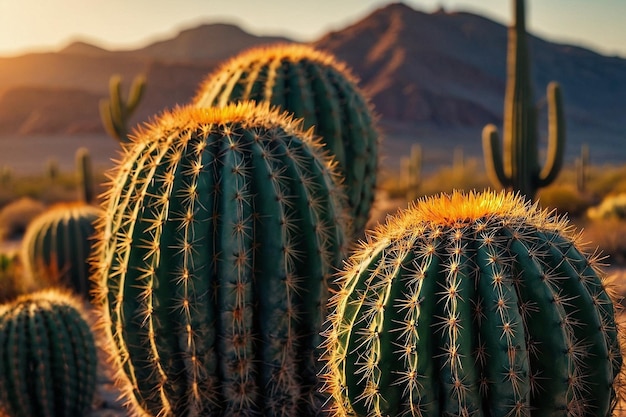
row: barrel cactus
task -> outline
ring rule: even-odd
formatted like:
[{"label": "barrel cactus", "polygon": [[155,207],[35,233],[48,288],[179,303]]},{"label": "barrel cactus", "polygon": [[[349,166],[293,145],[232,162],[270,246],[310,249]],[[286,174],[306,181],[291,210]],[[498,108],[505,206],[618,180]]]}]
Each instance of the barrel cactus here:
[{"label": "barrel cactus", "polygon": [[140,131],[118,167],[105,203],[106,213],[100,225],[100,238],[93,265],[102,311],[102,327],[110,345],[113,360],[121,371],[120,383],[135,413],[164,416],[235,415],[295,416],[311,414],[321,400],[316,389],[321,326],[329,290],[328,279],[342,263],[345,241],[346,204],[331,159],[324,154],[321,144],[286,115],[266,105],[244,103],[218,108],[180,108],[164,114]]},{"label": "barrel cactus", "polygon": [[97,360],[96,347],[86,314],[82,309],[82,303],[70,294],[55,289],[21,296],[14,301],[0,306],[0,414],[12,417],[69,417],[84,416],[90,407],[95,393]]},{"label": "barrel cactus", "polygon": [[91,290],[89,257],[91,256],[92,238],[95,232],[95,222],[101,213],[99,208],[82,203],[59,203],[49,208],[34,219],[28,226],[21,243],[21,258],[27,278],[43,286],[61,285],[68,288],[83,296],[88,296]]},{"label": "barrel cactus", "polygon": [[331,55],[308,46],[297,44],[278,45],[252,48],[225,63],[203,82],[193,102],[196,107],[223,106],[228,103],[246,100],[264,101],[278,106],[304,120],[304,127],[313,129],[321,137],[325,147],[338,160],[340,172],[345,179],[345,184],[354,221],[354,235],[360,234],[366,225],[374,198],[377,174],[378,136],[371,106],[357,86],[357,81],[345,64],[339,62]]},{"label": "barrel cactus", "polygon": [[519,195],[489,192],[482,194],[456,193],[423,199],[376,230],[351,259],[341,275],[342,287],[333,299],[327,334],[324,379],[333,398],[333,416],[488,416],[492,417],[542,415],[583,416],[608,416],[615,405],[622,359],[614,306],[597,267],[597,258],[582,253],[567,220],[542,211]]}]

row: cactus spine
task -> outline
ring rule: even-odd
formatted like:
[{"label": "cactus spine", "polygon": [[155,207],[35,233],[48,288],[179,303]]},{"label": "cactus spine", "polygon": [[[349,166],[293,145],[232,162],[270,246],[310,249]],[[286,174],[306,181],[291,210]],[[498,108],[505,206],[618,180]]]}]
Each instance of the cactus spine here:
[{"label": "cactus spine", "polygon": [[533,95],[525,25],[524,0],[514,0],[515,14],[515,24],[509,28],[507,67],[507,80],[504,115],[504,154],[502,153],[497,128],[491,124],[484,127],[483,134],[483,148],[485,164],[490,181],[504,188],[517,191],[533,200],[538,188],[548,186],[557,176],[562,166],[565,141],[565,128],[560,87],[555,81],[548,84],[547,95],[549,111],[549,135],[546,161],[542,170],[538,158],[538,132],[536,110]]},{"label": "cactus spine", "polygon": [[100,114],[103,125],[108,133],[114,138],[123,143],[129,142],[128,133],[129,133],[128,126],[129,120],[139,104],[144,93],[146,81],[144,76],[140,75],[134,78],[133,82],[130,88],[128,100],[123,99],[121,88],[121,76],[115,75],[110,78],[109,87],[110,98],[101,100],[100,103]]},{"label": "cactus spine", "polygon": [[532,415],[609,416],[615,404],[622,359],[613,302],[603,285],[594,257],[586,257],[577,246],[577,241],[566,221],[540,210],[520,196],[491,192],[483,194],[450,194],[423,200],[379,228],[353,257],[342,274],[342,287],[334,298],[326,344],[326,383],[334,398],[334,416],[527,416]]},{"label": "cactus spine", "polygon": [[90,155],[88,149],[84,148],[79,148],[76,152],[75,156],[76,162],[78,179],[79,201],[89,204],[93,203],[95,196],[92,164]]},{"label": "cactus spine", "polygon": [[357,87],[357,80],[343,63],[339,63],[330,55],[307,46],[294,44],[256,48],[243,53],[226,63],[205,80],[194,100],[194,105],[199,107],[222,106],[229,102],[237,102],[245,100],[266,101],[304,119],[304,127],[314,129],[316,135],[321,136],[325,147],[336,159],[343,177],[353,217],[355,235],[360,235],[368,220],[375,193],[377,173],[378,135],[370,105]]},{"label": "cactus spine", "polygon": [[73,417],[87,415],[95,392],[97,359],[95,343],[80,301],[65,293],[54,289],[22,296],[10,303],[0,306],[0,414],[16,417]]},{"label": "cactus spine", "polygon": [[288,416],[309,415],[318,407],[316,352],[328,293],[328,280],[341,262],[345,238],[343,193],[336,184],[334,164],[323,152],[322,145],[300,129],[301,124],[267,106],[245,103],[218,108],[183,108],[167,113],[136,135],[135,143],[119,166],[105,203],[106,215],[99,230],[101,237],[94,262],[103,310],[102,327],[111,347],[112,358],[124,372],[120,380],[134,409],[159,416],[238,415]]},{"label": "cactus spine", "polygon": [[59,284],[70,289],[83,296],[88,296],[91,290],[89,267],[90,250],[92,243],[91,239],[95,231],[94,223],[100,215],[100,209],[81,203],[61,203],[50,208],[38,216],[28,225],[21,244],[21,259],[27,276],[32,280],[38,280],[46,286]]}]

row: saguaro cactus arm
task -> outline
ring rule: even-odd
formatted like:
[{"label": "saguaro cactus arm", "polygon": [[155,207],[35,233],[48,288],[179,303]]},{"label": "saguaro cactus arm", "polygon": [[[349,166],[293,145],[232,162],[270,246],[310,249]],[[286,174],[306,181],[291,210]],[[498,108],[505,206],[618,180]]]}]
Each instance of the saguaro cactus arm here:
[{"label": "saguaro cactus arm", "polygon": [[494,184],[498,184],[503,188],[510,188],[512,185],[510,177],[507,177],[504,171],[502,159],[502,152],[497,128],[494,124],[489,124],[484,127],[482,135],[484,160],[487,174],[490,180]]},{"label": "saguaro cactus arm", "polygon": [[565,141],[565,121],[562,103],[562,96],[560,86],[557,82],[550,82],[547,88],[549,132],[548,143],[547,156],[545,164],[539,176],[538,183],[539,187],[545,187],[555,180],[561,169],[564,155]]},{"label": "saguaro cactus arm", "polygon": [[110,99],[103,99],[100,103],[100,113],[103,124],[108,133],[113,137],[122,142],[128,142],[128,121],[136,109],[144,93],[146,81],[144,75],[139,75],[134,79],[129,92],[128,100],[125,101],[121,92],[121,77],[118,75],[113,75],[110,80],[109,87]]},{"label": "saguaro cactus arm", "polygon": [[87,148],[81,147],[76,152],[75,157],[76,161],[78,182],[79,200],[91,205],[94,201],[94,185],[92,165],[90,154]]}]

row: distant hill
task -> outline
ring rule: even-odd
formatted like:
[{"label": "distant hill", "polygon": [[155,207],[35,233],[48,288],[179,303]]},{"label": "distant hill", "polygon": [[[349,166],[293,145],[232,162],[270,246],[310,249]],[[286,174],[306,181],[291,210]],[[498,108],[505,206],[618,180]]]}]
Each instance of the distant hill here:
[{"label": "distant hill", "polygon": [[235,25],[225,24],[205,24],[191,29],[183,30],[175,38],[157,42],[143,48],[131,51],[133,55],[165,61],[187,62],[194,61],[207,61],[211,62],[225,59],[243,50],[256,45],[283,42],[292,42],[289,38],[281,37],[255,36],[244,31]]},{"label": "distant hill", "polygon": [[6,91],[0,100],[0,131],[7,135],[25,136],[32,135],[48,135],[51,131],[61,134],[75,134],[89,132],[101,129],[98,119],[98,104],[100,97],[96,94],[77,89],[45,87],[17,87]]},{"label": "distant hill", "polygon": [[[381,8],[344,29],[329,33],[314,42],[314,46],[327,50],[348,63],[361,81],[360,85],[371,98],[381,119],[386,138],[387,161],[393,165],[411,142],[423,142],[427,147],[425,155],[438,153],[445,162],[452,146],[463,146],[467,155],[479,156],[481,129],[487,123],[501,124],[505,83],[507,27],[483,17],[468,13],[424,13],[399,3]],[[0,59],[0,135],[29,134],[65,134],[90,130],[101,132],[97,109],[97,97],[106,97],[109,77],[115,73],[121,74],[127,86],[136,74],[143,73],[147,76],[147,91],[134,122],[146,120],[164,109],[188,102],[194,95],[200,81],[224,59],[252,46],[268,43],[289,42],[287,38],[254,36],[233,25],[211,24],[183,30],[178,35],[135,50],[110,51],[82,42],[76,42],[55,53],[40,53]],[[545,124],[545,87],[550,80],[558,80],[563,87],[568,133],[567,151],[570,161],[584,142],[592,145],[592,162],[626,162],[626,59],[601,55],[579,47],[552,43],[533,36],[530,43],[539,114]],[[42,107],[54,99],[54,109],[47,108],[42,119]],[[89,112],[77,111],[77,107],[92,106]],[[540,130],[544,136],[547,131],[544,125]]]},{"label": "distant hill", "polygon": [[[480,132],[485,123],[501,123],[506,75],[507,28],[484,17],[468,13],[448,13],[440,11],[428,15],[402,4],[393,4],[376,11],[343,30],[329,33],[315,42],[315,46],[331,51],[349,64],[360,77],[362,88],[370,95],[377,110],[392,130],[397,129],[421,139],[426,135],[437,134],[446,139],[446,131],[466,130],[467,146],[462,140],[453,143],[480,154]],[[579,151],[582,141],[592,145],[592,153],[597,159],[626,161],[626,63],[624,59],[604,56],[579,47],[552,43],[532,36],[530,46],[533,73],[536,83],[535,97],[540,108],[539,117],[545,119],[546,112],[544,96],[547,83],[554,79],[562,84],[567,119],[568,151],[570,158]],[[548,132],[544,126],[540,132]]]}]

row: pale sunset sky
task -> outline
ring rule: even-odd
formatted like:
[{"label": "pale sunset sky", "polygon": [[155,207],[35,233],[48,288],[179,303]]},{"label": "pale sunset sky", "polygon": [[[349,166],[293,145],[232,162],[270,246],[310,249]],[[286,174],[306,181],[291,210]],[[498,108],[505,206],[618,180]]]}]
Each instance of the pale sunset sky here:
[{"label": "pale sunset sky", "polygon": [[[0,56],[9,56],[29,52],[56,50],[75,40],[83,40],[108,49],[130,49],[146,45],[152,41],[173,37],[178,31],[206,23],[221,22],[237,24],[253,34],[284,35],[300,41],[315,40],[329,30],[337,30],[357,21],[375,9],[393,2],[387,0],[124,0],[0,0]],[[605,54],[626,57],[626,0],[527,0],[527,24],[530,31],[551,41],[581,45]],[[410,7],[430,13],[442,5],[447,11],[468,11],[483,15],[505,24],[511,20],[511,0],[404,0]]]}]

